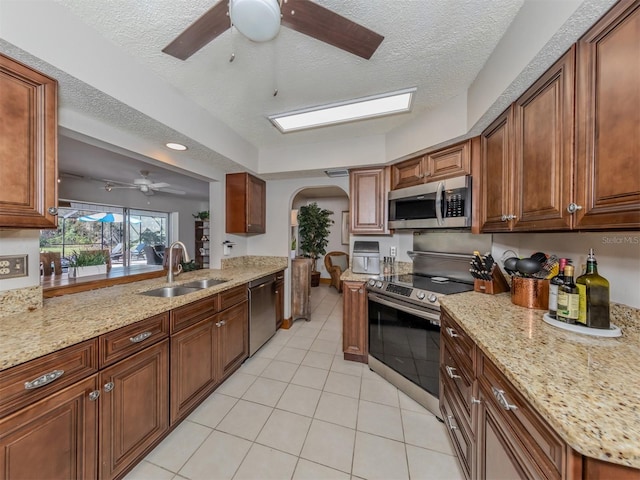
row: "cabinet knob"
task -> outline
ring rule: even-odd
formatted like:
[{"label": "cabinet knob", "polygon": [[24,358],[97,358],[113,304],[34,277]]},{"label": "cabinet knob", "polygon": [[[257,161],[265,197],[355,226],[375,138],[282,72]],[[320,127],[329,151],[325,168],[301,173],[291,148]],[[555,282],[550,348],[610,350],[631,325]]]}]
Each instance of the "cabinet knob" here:
[{"label": "cabinet knob", "polygon": [[100,392],[99,390],[95,390],[91,392],[90,392],[88,396],[89,400],[94,401],[95,401],[99,398],[100,394]]},{"label": "cabinet knob", "polygon": [[583,208],[581,205],[578,205],[573,202],[572,202],[568,205],[567,209],[568,213],[573,214]]},{"label": "cabinet knob", "polygon": [[104,387],[103,386],[105,392],[107,393],[113,390],[115,386],[115,385],[113,382],[109,382],[105,384]]},{"label": "cabinet knob", "polygon": [[47,210],[50,215],[58,215],[58,208],[54,207],[49,207]]},{"label": "cabinet knob", "polygon": [[506,222],[507,220],[507,215],[504,215],[504,213],[501,217],[501,221]]}]

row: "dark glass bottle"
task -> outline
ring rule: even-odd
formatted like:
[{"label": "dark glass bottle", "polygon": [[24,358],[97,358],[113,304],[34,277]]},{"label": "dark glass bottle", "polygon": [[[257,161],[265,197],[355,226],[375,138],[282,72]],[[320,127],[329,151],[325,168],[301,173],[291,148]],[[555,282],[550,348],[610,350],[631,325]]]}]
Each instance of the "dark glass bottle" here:
[{"label": "dark glass bottle", "polygon": [[574,281],[574,267],[571,265],[566,265],[564,269],[564,280],[563,284],[559,286],[557,312],[557,319],[574,325],[577,322],[579,314],[579,298],[578,289]]},{"label": "dark glass bottle", "polygon": [[579,294],[579,313],[578,322],[592,328],[608,329],[610,327],[609,300],[609,282],[603,277],[598,274],[597,268],[597,264],[592,248],[590,250],[587,260],[586,273],[577,278],[576,283]]},{"label": "dark glass bottle", "polygon": [[556,319],[557,315],[558,296],[559,286],[564,283],[564,269],[568,261],[566,258],[559,258],[559,270],[557,275],[550,279],[549,290],[549,294],[548,313],[551,318]]}]

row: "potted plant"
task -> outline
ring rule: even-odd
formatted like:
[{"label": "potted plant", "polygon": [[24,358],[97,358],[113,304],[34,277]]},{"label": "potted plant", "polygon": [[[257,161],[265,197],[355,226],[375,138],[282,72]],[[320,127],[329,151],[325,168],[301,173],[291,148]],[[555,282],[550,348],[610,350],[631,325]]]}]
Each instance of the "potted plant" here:
[{"label": "potted plant", "polygon": [[197,220],[203,221],[208,221],[210,217],[210,212],[208,211],[200,211],[195,214],[192,214],[193,218]]},{"label": "potted plant", "polygon": [[311,286],[318,286],[320,274],[317,270],[317,260],[320,256],[325,254],[331,225],[335,223],[330,217],[333,213],[332,211],[320,208],[315,202],[308,205],[300,207],[298,215],[298,222],[300,243],[300,247],[304,255],[312,259],[313,263],[312,277]]},{"label": "potted plant", "polygon": [[296,255],[297,241],[295,236],[294,236],[291,241],[290,255],[291,259],[295,259]]},{"label": "potted plant", "polygon": [[88,251],[74,251],[69,259],[70,277],[79,277],[95,275],[106,274],[107,270],[107,265],[108,253],[102,250],[96,251]]}]

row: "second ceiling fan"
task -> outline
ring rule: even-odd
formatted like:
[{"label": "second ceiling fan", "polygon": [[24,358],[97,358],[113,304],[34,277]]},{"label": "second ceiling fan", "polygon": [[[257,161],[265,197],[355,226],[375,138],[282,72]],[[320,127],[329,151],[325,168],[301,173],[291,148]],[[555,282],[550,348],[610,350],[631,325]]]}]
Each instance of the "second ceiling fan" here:
[{"label": "second ceiling fan", "polygon": [[221,0],[194,22],[167,46],[161,51],[184,61],[232,26],[231,22],[244,35],[255,41],[266,41],[275,37],[282,25],[363,58],[370,59],[385,37],[336,13],[309,0]]}]

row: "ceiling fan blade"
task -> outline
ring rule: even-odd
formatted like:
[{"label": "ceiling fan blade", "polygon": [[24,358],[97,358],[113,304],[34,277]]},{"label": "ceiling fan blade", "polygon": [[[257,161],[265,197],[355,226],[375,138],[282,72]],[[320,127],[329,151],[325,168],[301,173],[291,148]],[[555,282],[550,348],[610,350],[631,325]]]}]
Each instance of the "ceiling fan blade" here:
[{"label": "ceiling fan blade", "polygon": [[281,24],[297,31],[366,59],[370,59],[383,40],[383,36],[309,0],[289,0],[282,6],[282,17]]},{"label": "ceiling fan blade", "polygon": [[165,182],[160,182],[158,183],[153,183],[146,185],[150,188],[154,188],[153,189],[170,187],[170,184]]},{"label": "ceiling fan blade", "polygon": [[156,191],[163,193],[166,193],[178,195],[185,195],[186,193],[185,191],[174,189],[167,188],[163,188],[159,190]]},{"label": "ceiling fan blade", "polygon": [[228,16],[228,0],[221,0],[194,22],[161,51],[184,61],[225,31],[230,28],[230,20]]}]

